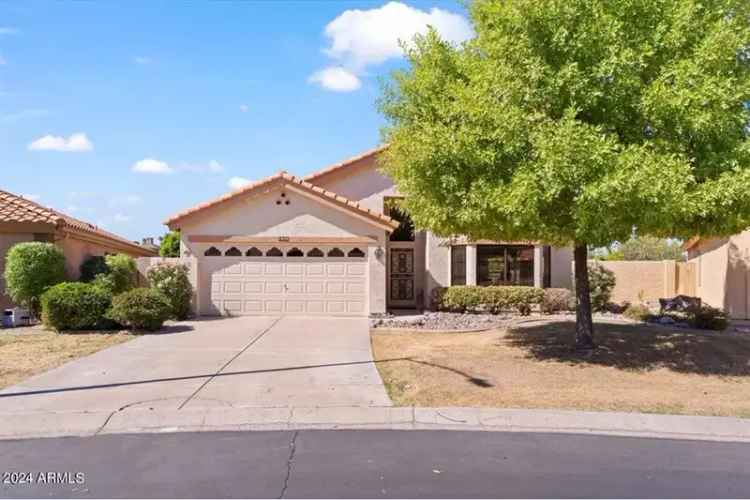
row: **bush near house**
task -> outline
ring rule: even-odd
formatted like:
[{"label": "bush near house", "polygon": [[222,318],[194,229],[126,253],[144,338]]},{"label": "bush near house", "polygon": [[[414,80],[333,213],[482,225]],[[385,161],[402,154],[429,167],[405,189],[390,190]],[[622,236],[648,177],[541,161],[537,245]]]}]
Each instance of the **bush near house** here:
[{"label": "bush near house", "polygon": [[53,286],[65,280],[65,258],[62,250],[53,244],[40,242],[27,242],[14,245],[7,253],[4,275],[7,293],[14,302],[22,305],[38,316],[39,312],[39,300],[43,293]]},{"label": "bush near house", "polygon": [[148,281],[152,287],[162,292],[167,298],[171,304],[172,318],[179,320],[183,320],[187,319],[190,313],[190,308],[193,290],[189,280],[189,268],[185,265],[160,264],[150,269],[147,274]]},{"label": "bush near house", "polygon": [[605,268],[597,263],[589,264],[589,277],[591,304],[594,311],[605,311],[610,301],[616,282],[615,274],[610,270]]},{"label": "bush near house", "polygon": [[633,320],[638,321],[645,321],[649,319],[652,315],[650,309],[646,305],[642,304],[631,304],[621,313],[626,317]]},{"label": "bush near house", "polygon": [[715,330],[719,331],[724,330],[729,326],[729,321],[727,313],[723,310],[706,305],[703,305],[699,307],[691,309],[688,313],[688,323],[694,328]]},{"label": "bush near house", "polygon": [[121,324],[126,325],[136,330],[154,331],[160,329],[163,324],[172,314],[172,306],[166,296],[160,291],[154,288],[135,288],[114,297],[111,308],[108,314],[109,318]]},{"label": "bush near house", "polygon": [[107,289],[89,283],[73,282],[68,282],[54,285],[41,296],[42,320],[45,325],[58,331],[67,330],[105,329],[117,326],[105,317],[112,301],[112,295]]},{"label": "bush near house", "polygon": [[494,314],[504,311],[515,309],[523,315],[528,315],[531,311],[532,306],[542,303],[544,292],[541,288],[522,286],[489,286],[485,287],[475,286],[452,286],[441,290],[437,298],[437,305],[438,309],[455,312],[489,312]]},{"label": "bush near house", "polygon": [[552,313],[564,311],[570,311],[575,310],[575,297],[572,292],[572,291],[566,288],[547,288],[542,292],[544,293],[541,304],[541,310],[546,313]]},{"label": "bush near house", "polygon": [[79,281],[86,283],[92,282],[98,274],[107,274],[109,270],[106,264],[105,256],[90,256],[84,260],[79,269],[80,273]]},{"label": "bush near house", "polygon": [[93,281],[95,285],[109,290],[112,295],[116,295],[132,289],[136,286],[137,276],[137,267],[134,259],[128,255],[122,254],[106,255],[105,260],[107,271],[96,275]]}]

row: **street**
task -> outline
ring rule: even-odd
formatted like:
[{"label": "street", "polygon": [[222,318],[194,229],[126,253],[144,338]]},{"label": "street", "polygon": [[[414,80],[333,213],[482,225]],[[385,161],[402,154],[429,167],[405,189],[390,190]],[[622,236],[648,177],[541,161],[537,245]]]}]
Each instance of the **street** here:
[{"label": "street", "polygon": [[400,498],[407,497],[609,497],[750,497],[750,444],[534,433],[366,430],[346,431],[291,431],[148,434],[0,441],[0,471],[3,481],[0,497],[318,497]]}]

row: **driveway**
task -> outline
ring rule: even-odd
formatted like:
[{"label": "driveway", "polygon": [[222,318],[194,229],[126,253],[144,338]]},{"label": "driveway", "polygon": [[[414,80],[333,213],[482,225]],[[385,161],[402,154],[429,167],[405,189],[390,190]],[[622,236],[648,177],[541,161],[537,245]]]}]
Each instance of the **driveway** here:
[{"label": "driveway", "polygon": [[387,406],[392,405],[371,357],[368,320],[361,318],[286,317],[238,317],[197,320],[174,325],[165,333],[144,336],[75,361],[0,391],[0,412],[99,410],[112,411],[128,408],[188,408],[226,406]]}]

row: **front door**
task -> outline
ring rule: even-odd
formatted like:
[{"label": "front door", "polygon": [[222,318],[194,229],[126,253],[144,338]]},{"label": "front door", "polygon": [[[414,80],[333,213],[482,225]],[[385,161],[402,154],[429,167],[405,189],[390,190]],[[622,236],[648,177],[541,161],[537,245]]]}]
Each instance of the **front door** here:
[{"label": "front door", "polygon": [[392,307],[412,308],[416,306],[415,287],[414,258],[414,248],[395,248],[391,247],[389,250],[390,255],[389,264],[389,305]]}]

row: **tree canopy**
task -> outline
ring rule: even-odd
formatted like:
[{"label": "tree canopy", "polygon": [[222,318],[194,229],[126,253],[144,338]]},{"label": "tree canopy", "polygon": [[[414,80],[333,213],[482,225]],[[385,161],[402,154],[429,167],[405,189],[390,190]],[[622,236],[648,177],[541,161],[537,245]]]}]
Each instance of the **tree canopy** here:
[{"label": "tree canopy", "polygon": [[443,235],[458,234],[497,239],[538,239],[557,244],[580,242],[601,246],[627,239],[634,224],[641,234],[683,237],[728,234],[750,227],[750,144],[747,127],[750,117],[750,3],[745,0],[475,0],[470,7],[476,37],[461,47],[453,47],[432,31],[406,48],[409,68],[395,73],[379,104],[389,123],[383,133],[389,145],[383,164],[406,198],[406,204],[416,224]]},{"label": "tree canopy", "polygon": [[416,225],[444,236],[457,234],[497,240],[536,240],[558,245],[574,245],[576,258],[577,328],[592,330],[586,271],[587,246],[603,246],[628,239],[634,225],[642,235],[681,237],[728,235],[750,227],[750,140],[748,136],[750,89],[750,1],[741,0],[474,0],[469,6],[476,37],[456,48],[432,31],[404,45],[408,68],[395,72],[378,105],[388,121],[382,135],[390,145],[381,158],[385,171],[393,178]]},{"label": "tree canopy", "polygon": [[171,258],[180,256],[180,231],[170,231],[161,238],[159,252],[160,257],[169,257]]},{"label": "tree canopy", "polygon": [[639,236],[628,240],[618,245],[609,252],[605,258],[608,260],[646,260],[650,261],[667,260],[684,260],[684,252],[681,242],[652,236]]}]

